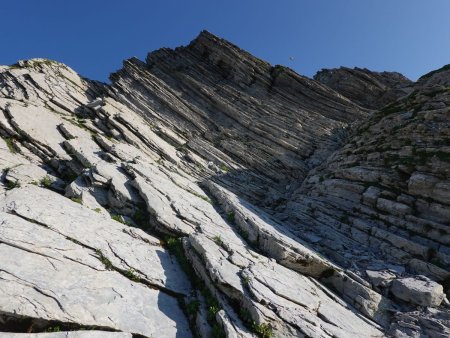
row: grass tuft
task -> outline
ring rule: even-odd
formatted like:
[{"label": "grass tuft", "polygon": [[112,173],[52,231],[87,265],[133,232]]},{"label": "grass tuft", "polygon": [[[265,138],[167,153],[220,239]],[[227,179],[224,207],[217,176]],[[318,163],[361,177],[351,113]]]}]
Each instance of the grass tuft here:
[{"label": "grass tuft", "polygon": [[235,221],[235,213],[232,211],[227,214],[227,218],[228,222],[232,223],[232,225]]},{"label": "grass tuft", "polygon": [[13,138],[4,138],[4,140],[10,152],[14,154],[18,152],[15,145],[14,144]]},{"label": "grass tuft", "polygon": [[82,199],[77,197],[72,197],[71,200],[76,203],[81,204],[82,204]]},{"label": "grass tuft", "polygon": [[21,186],[19,182],[20,181],[7,181],[6,184],[6,190],[11,190],[15,188],[19,188]]},{"label": "grass tuft", "polygon": [[104,265],[107,270],[113,270],[113,265],[109,259],[105,257],[101,251],[97,249],[95,252],[99,259]]},{"label": "grass tuft", "polygon": [[49,188],[52,184],[53,183],[49,176],[45,175],[47,176],[44,177],[39,181],[40,185],[46,188]]}]

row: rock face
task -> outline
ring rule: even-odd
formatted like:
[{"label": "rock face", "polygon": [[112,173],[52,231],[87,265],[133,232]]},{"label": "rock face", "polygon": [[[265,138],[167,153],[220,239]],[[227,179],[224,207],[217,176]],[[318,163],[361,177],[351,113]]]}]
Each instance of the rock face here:
[{"label": "rock face", "polygon": [[328,86],[363,107],[371,109],[379,109],[395,100],[408,94],[412,91],[413,82],[399,73],[393,72],[374,72],[364,68],[352,68],[343,67],[336,69],[324,69],[318,72],[314,77],[314,79]]},{"label": "rock face", "polygon": [[402,300],[423,306],[432,307],[436,307],[440,305],[444,297],[443,289],[442,285],[424,278],[414,279],[416,278],[406,278],[402,279],[398,279],[394,281],[391,290],[394,295]]},{"label": "rock face", "polygon": [[[341,69],[335,75],[324,72],[316,82],[281,66],[273,66],[204,31],[190,45],[173,50],[163,49],[149,54],[145,63],[136,59],[126,60],[122,69],[111,75],[111,85],[85,80],[63,64],[43,59],[20,61],[17,65],[0,67],[0,163],[0,337],[320,337],[449,336],[450,319],[448,307],[450,190],[448,105],[450,99],[445,68],[414,83],[397,74]],[[373,108],[391,104],[374,113],[362,107]]]}]

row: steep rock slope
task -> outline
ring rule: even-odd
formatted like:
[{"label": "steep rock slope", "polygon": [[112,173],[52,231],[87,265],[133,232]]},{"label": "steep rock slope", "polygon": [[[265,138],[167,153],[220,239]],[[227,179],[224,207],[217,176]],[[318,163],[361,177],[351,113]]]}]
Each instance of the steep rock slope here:
[{"label": "steep rock slope", "polygon": [[324,69],[318,72],[314,77],[314,79],[328,86],[363,107],[371,109],[379,109],[401,97],[410,93],[413,82],[399,73],[393,72],[374,72],[364,68],[352,68],[342,67],[337,69]]},{"label": "steep rock slope", "polygon": [[[449,293],[450,269],[450,140],[448,71],[439,71],[418,81],[410,95],[384,108],[356,126],[347,144],[324,164],[311,172],[301,188],[295,193],[280,217],[289,218],[296,234],[313,242],[316,248],[335,261],[370,282],[375,289],[400,301],[406,301],[423,306],[434,306],[442,304],[443,290]],[[394,325],[393,332],[404,330],[406,335],[432,334],[448,334],[448,321],[439,325],[441,315],[449,316],[445,305],[441,312],[415,313],[405,321],[411,321],[413,317],[427,316],[439,318],[433,323],[429,318],[427,327],[423,328],[423,319],[416,319],[410,324],[399,328]]]},{"label": "steep rock slope", "polygon": [[[389,258],[375,260],[377,245],[367,240],[359,243],[347,232],[333,228],[347,201],[347,185],[334,187],[335,180],[328,179],[346,159],[360,128],[373,124],[377,114],[365,121],[367,111],[325,86],[282,67],[275,67],[204,31],[189,46],[150,53],[145,63],[135,59],[124,61],[124,68],[113,74],[111,86],[83,79],[65,65],[40,58],[0,68],[0,165],[3,170],[0,203],[0,332],[17,332],[17,337],[60,337],[48,331],[67,331],[68,336],[117,337],[382,337],[387,333],[401,336],[404,325],[444,336],[448,312],[440,305],[445,303],[441,285],[429,280],[411,297],[417,282],[403,279],[420,272],[408,268],[407,276],[394,275],[393,288],[369,284],[370,278],[348,262],[348,254],[367,254],[367,261],[388,266]],[[430,234],[408,242],[432,246],[434,257],[411,258],[436,272],[427,276],[443,284],[446,269],[432,260],[445,258],[445,246]],[[446,105],[445,95],[436,103],[419,88],[417,97],[425,104]],[[392,258],[396,266],[409,266],[412,260],[407,254]],[[364,120],[351,130],[350,142],[328,159],[347,140],[350,122]],[[419,295],[429,310],[413,314]],[[429,138],[447,142],[438,133],[430,133]],[[444,222],[432,217],[440,230]],[[445,203],[438,199],[440,208],[445,211]],[[320,213],[308,209],[311,203]],[[438,120],[430,124],[442,128]],[[380,245],[384,250],[395,245]],[[446,151],[441,142],[439,152]]]}]

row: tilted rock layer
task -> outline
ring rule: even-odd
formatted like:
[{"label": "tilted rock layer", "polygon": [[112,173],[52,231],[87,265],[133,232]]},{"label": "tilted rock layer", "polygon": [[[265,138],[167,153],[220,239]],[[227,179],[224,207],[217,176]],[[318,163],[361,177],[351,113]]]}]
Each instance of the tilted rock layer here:
[{"label": "tilted rock layer", "polygon": [[84,79],[62,63],[37,58],[0,68],[0,166],[2,170],[0,194],[0,337],[385,337],[447,337],[450,333],[449,291],[450,271],[450,178],[449,71],[446,67],[426,75],[414,84],[399,74],[344,69],[321,71],[313,81],[281,66],[273,66],[204,31],[191,44],[174,50],[162,49],[148,55],[146,62],[135,59],[126,60],[122,69],[112,74],[110,85]]},{"label": "tilted rock layer", "polygon": [[413,82],[408,79],[399,73],[393,72],[373,72],[366,69],[357,68],[351,69],[346,67],[342,67],[338,69],[324,69],[318,72],[314,77],[314,79],[326,85],[360,105],[370,109],[378,109],[394,101],[399,98],[404,96],[412,91]]}]

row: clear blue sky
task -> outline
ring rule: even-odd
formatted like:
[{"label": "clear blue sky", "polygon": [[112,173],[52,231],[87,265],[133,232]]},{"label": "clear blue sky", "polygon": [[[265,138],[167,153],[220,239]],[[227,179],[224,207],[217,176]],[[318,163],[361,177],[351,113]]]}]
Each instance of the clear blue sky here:
[{"label": "clear blue sky", "polygon": [[309,77],[322,68],[345,66],[357,66],[377,70],[396,70],[413,79],[429,71],[450,63],[450,0],[173,0],[6,0],[1,3],[0,54],[0,64],[11,64],[20,59],[43,57],[64,62],[86,77],[105,81],[109,73],[121,67],[122,60],[134,56],[144,59],[147,52],[163,47],[174,47],[188,44],[203,28],[227,39],[270,63],[286,65]]}]

